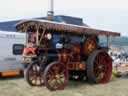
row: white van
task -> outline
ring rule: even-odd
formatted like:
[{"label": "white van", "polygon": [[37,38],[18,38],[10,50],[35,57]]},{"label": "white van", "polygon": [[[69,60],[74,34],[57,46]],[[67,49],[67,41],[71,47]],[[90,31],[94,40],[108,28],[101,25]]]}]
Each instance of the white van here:
[{"label": "white van", "polygon": [[5,76],[17,75],[20,74],[20,73],[23,69],[23,65],[21,64],[22,60],[22,52],[24,47],[25,41],[25,35],[24,33],[12,32],[4,31],[0,31],[0,75]]}]

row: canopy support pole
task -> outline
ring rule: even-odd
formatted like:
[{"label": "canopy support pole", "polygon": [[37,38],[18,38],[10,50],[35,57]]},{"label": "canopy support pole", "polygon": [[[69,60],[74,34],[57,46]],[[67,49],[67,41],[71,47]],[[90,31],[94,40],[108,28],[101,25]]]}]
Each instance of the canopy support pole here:
[{"label": "canopy support pole", "polygon": [[107,34],[107,46],[109,49],[109,36]]},{"label": "canopy support pole", "polygon": [[36,44],[38,47],[39,44],[39,40],[38,42],[39,38],[39,31],[38,30],[39,28],[37,24],[36,29],[37,29],[36,32]]}]

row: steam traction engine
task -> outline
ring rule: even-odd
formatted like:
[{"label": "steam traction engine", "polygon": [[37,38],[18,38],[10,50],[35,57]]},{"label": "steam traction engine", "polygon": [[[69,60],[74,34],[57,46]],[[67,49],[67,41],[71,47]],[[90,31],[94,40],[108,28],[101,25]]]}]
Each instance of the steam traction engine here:
[{"label": "steam traction engine", "polygon": [[60,90],[64,89],[67,84],[70,77],[77,76],[82,79],[86,77],[90,82],[95,83],[106,83],[110,80],[112,71],[112,60],[110,56],[109,56],[107,52],[107,48],[103,48],[99,46],[99,42],[98,35],[113,36],[118,36],[121,34],[112,32],[94,29],[82,26],[71,25],[69,24],[64,24],[53,22],[41,20],[27,20],[22,22],[21,22],[16,25],[17,30],[21,31],[26,32],[26,37],[27,39],[23,54],[23,61],[26,66],[27,64],[27,68],[25,73],[25,77],[28,83],[33,86],[38,86],[45,85],[48,89],[53,90]]}]

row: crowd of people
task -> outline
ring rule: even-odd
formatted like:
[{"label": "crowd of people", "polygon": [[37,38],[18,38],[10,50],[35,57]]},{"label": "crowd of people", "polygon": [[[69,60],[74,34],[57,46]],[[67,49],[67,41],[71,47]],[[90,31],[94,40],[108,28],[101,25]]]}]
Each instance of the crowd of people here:
[{"label": "crowd of people", "polygon": [[113,61],[113,72],[117,75],[115,76],[120,76],[124,74],[128,74],[128,54],[125,49],[118,47],[114,47],[110,48],[108,52],[111,57]]},{"label": "crowd of people", "polygon": [[126,51],[127,50],[125,50],[121,48],[110,48],[108,53],[110,53],[108,54],[112,57],[113,63],[116,62],[124,62],[128,61],[128,55]]}]

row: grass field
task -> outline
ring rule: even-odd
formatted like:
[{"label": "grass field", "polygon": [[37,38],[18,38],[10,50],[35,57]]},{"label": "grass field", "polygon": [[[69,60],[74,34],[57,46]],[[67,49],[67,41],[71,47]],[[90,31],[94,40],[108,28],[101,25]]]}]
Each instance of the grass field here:
[{"label": "grass field", "polygon": [[128,77],[116,78],[112,78],[112,80],[107,84],[96,84],[92,85],[84,81],[80,82],[81,81],[70,81],[68,85],[65,89],[66,90],[58,91],[52,91],[54,92],[49,91],[46,87],[33,87],[29,86],[23,78],[24,77],[16,77],[14,78],[10,77],[12,78],[8,77],[10,78],[1,78],[0,81],[0,96],[128,96]]}]

